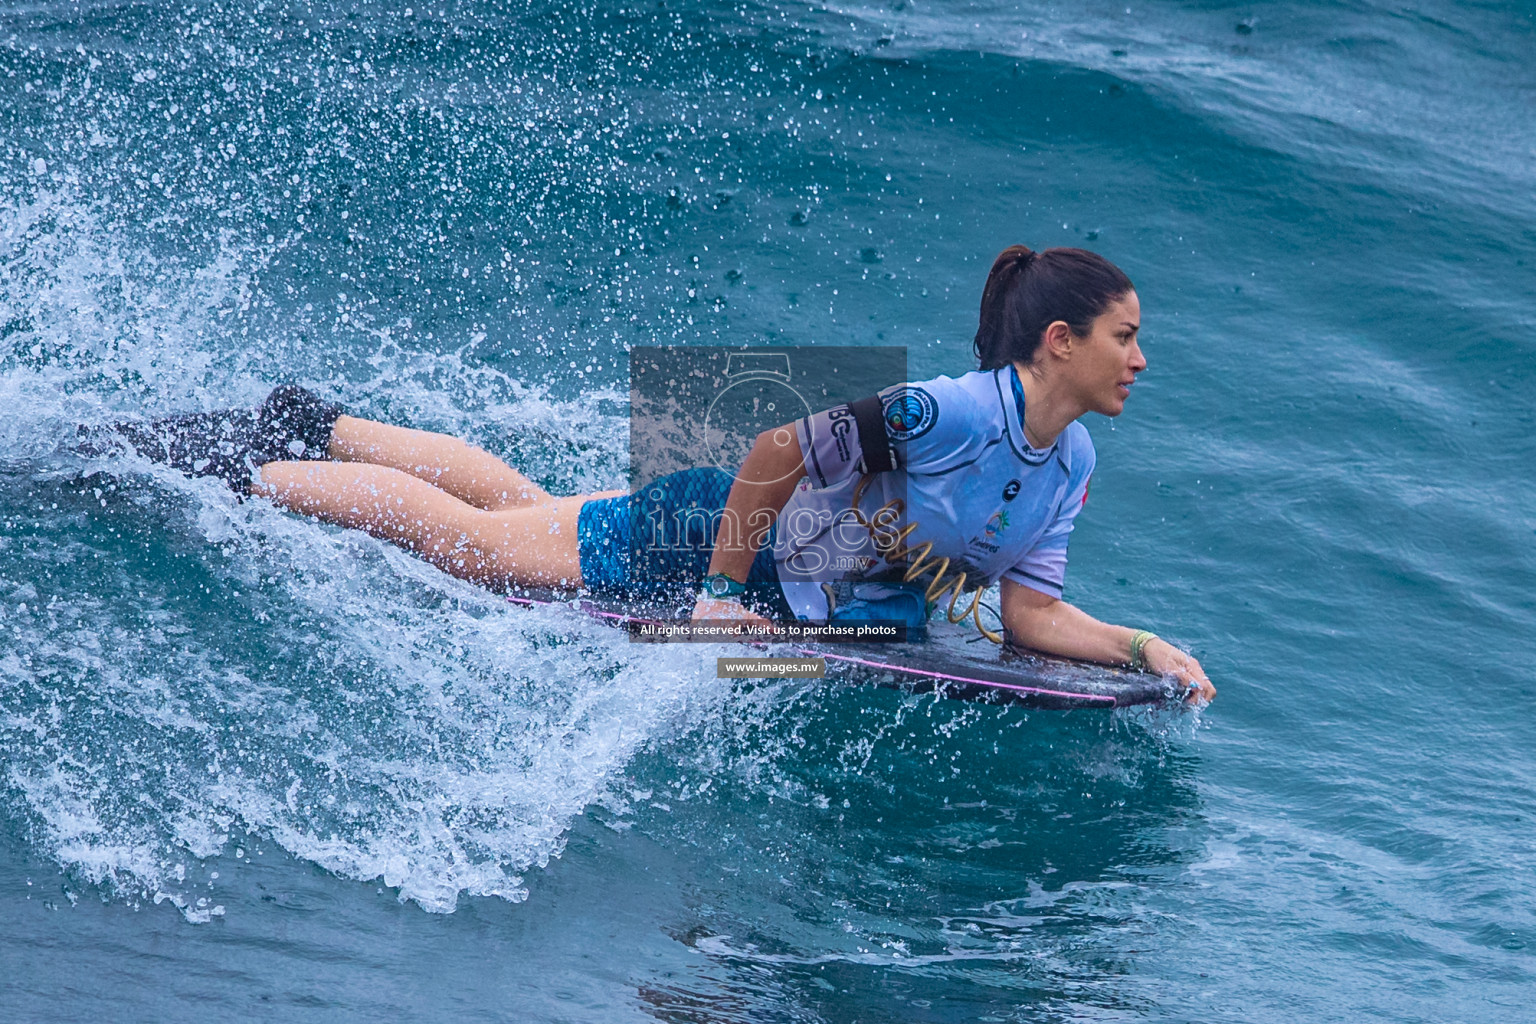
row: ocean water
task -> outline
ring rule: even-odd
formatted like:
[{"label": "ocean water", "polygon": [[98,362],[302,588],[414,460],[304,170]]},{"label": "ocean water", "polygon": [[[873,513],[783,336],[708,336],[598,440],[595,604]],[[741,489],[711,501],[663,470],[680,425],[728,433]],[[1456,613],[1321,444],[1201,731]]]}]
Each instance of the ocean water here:
[{"label": "ocean water", "polygon": [[[272,1021],[1529,1021],[1536,980],[1536,368],[1536,9],[1528,3],[888,3],[180,2],[9,0],[0,11],[0,972],[0,1020],[194,1021],[223,1010]],[[70,450],[77,424],[255,402],[278,380],[307,381],[363,414],[466,436],[569,494],[624,480],[629,345],[907,345],[914,377],[968,371],[979,291],[992,255],[1010,243],[1091,246],[1120,263],[1139,286],[1149,370],[1118,421],[1090,417],[1099,471],[1074,539],[1067,597],[1101,618],[1150,627],[1192,648],[1221,690],[1207,710],[1068,714],[973,706],[874,689],[717,681],[708,648],[642,646],[555,612],[518,611],[393,549],[131,459],[92,462]]]}]

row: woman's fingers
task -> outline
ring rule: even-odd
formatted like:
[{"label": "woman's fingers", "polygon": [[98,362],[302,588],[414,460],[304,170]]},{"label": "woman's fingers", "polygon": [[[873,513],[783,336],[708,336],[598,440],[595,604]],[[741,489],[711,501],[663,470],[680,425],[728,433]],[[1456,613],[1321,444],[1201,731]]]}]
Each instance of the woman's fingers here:
[{"label": "woman's fingers", "polygon": [[1209,703],[1216,694],[1216,688],[1207,680],[1190,677],[1182,680],[1188,688],[1185,698],[1186,702],[1194,702],[1198,700],[1203,703]]},{"label": "woman's fingers", "polygon": [[1181,681],[1190,689],[1185,699],[1190,702],[1198,700],[1204,703],[1209,703],[1216,694],[1216,690],[1204,673],[1198,662],[1194,658],[1186,656],[1187,662],[1180,674]]},{"label": "woman's fingers", "polygon": [[1148,643],[1145,652],[1148,668],[1164,676],[1172,676],[1187,688],[1186,701],[1191,702],[1198,701],[1209,703],[1216,694],[1216,690],[1207,677],[1196,658],[1158,638]]}]

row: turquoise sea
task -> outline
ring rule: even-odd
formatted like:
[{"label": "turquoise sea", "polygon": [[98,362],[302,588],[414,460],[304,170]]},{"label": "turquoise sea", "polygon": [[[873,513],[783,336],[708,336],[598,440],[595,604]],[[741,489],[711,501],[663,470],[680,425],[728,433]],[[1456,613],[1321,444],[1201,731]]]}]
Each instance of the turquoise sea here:
[{"label": "turquoise sea", "polygon": [[[1536,980],[1536,174],[1536,6],[1442,0],[1110,3],[425,0],[5,0],[0,33],[0,1021],[536,1021],[541,1022],[1530,1021]],[[1149,368],[1118,421],[1090,417],[1099,470],[1073,542],[1067,597],[1099,617],[1153,629],[1192,648],[1221,691],[1204,711],[1029,713],[868,688],[716,680],[711,648],[640,645],[556,611],[518,611],[395,550],[132,459],[89,461],[71,450],[77,424],[257,402],[275,382],[301,379],[365,414],[471,438],[568,494],[624,481],[630,345],[906,345],[913,377],[964,373],[989,260],[1013,243],[1091,246],[1122,265],[1139,287]]]}]

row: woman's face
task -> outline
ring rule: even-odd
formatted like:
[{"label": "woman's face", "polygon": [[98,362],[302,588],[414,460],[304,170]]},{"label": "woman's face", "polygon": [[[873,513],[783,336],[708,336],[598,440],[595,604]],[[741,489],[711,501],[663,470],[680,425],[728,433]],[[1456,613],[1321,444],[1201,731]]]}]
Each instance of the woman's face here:
[{"label": "woman's face", "polygon": [[1138,344],[1140,309],[1138,295],[1133,291],[1112,303],[1094,321],[1087,338],[1078,338],[1073,346],[1074,358],[1069,361],[1069,372],[1080,400],[1088,410],[1112,417],[1121,413],[1136,375],[1148,366]]}]

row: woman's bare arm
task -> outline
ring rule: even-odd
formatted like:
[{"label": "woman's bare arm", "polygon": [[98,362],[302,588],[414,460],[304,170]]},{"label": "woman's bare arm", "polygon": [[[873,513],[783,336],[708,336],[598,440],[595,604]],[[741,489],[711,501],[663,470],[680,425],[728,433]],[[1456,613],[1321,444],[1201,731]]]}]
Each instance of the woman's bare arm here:
[{"label": "woman's bare arm", "polygon": [[[768,532],[804,475],[803,457],[792,424],[761,432],[740,468],[728,496],[708,570],[710,574],[723,573],[740,582],[746,582],[752,564]],[[694,612],[694,619],[742,619],[744,610],[737,603],[726,601],[699,601]],[[745,617],[755,621],[760,618],[749,613]]]},{"label": "woman's bare arm", "polygon": [[[1072,605],[1005,578],[1001,585],[1003,622],[1010,635],[1024,646],[1048,654],[1105,664],[1128,664],[1134,629],[1101,622]],[[1196,659],[1165,641],[1155,638],[1144,647],[1143,656],[1149,669],[1160,674],[1173,676],[1194,689],[1194,694],[1207,701],[1215,696],[1216,691]]]},{"label": "woman's bare arm", "polygon": [[709,573],[724,573],[740,581],[744,581],[767,533],[804,475],[803,458],[792,425],[761,432],[738,472],[729,494],[709,569]]}]

